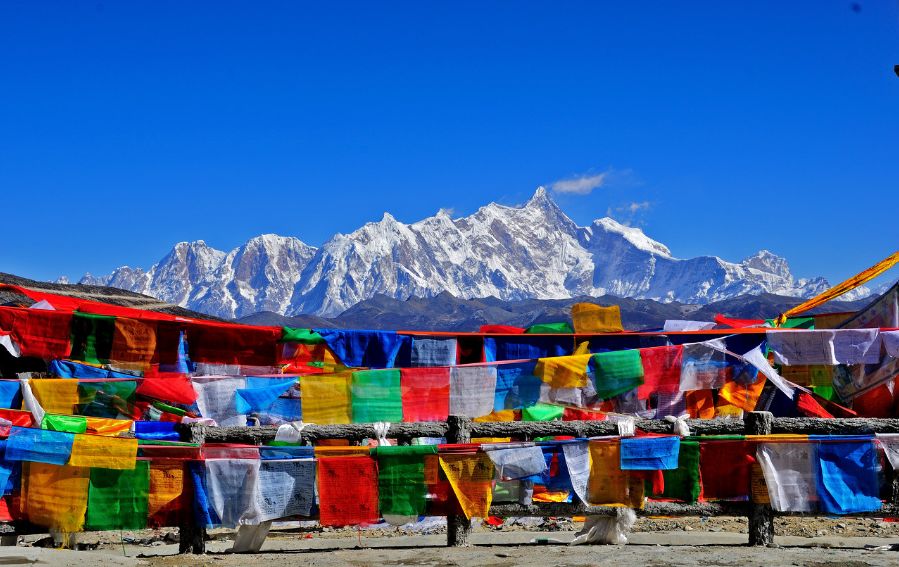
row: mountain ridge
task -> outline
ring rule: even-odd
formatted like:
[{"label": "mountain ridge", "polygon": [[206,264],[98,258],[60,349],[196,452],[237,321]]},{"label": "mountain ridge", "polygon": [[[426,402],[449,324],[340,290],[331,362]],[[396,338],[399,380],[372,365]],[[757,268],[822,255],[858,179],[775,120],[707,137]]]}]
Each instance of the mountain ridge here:
[{"label": "mountain ridge", "polygon": [[[606,216],[586,226],[576,225],[541,186],[524,205],[512,206],[488,203],[470,215],[453,219],[446,210],[407,225],[388,213],[348,234],[337,233],[317,249],[295,238],[269,234],[257,236],[229,252],[216,250],[202,241],[177,243],[161,261],[146,270],[123,266],[104,276],[85,275],[78,283],[117,287],[156,297],[164,301],[223,318],[238,318],[264,310],[286,315],[310,314],[327,318],[339,315],[356,305],[381,294],[397,300],[435,297],[444,292],[463,299],[494,297],[507,301],[613,296],[700,305],[744,295],[771,293],[798,298],[814,296],[830,286],[824,278],[794,278],[785,259],[765,249],[739,262],[730,262],[713,255],[682,259],[675,257],[667,246],[647,236],[641,229],[624,225]],[[849,299],[861,297],[865,291],[856,291]]]}]

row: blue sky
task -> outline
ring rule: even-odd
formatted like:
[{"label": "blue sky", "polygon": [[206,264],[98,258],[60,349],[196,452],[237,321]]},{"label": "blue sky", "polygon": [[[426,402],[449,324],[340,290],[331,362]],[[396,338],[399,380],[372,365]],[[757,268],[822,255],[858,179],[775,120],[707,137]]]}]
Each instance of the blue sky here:
[{"label": "blue sky", "polygon": [[581,225],[606,214],[638,225],[681,257],[712,253],[736,261],[764,247],[786,256],[797,274],[841,280],[899,248],[899,79],[891,69],[899,60],[899,18],[896,1],[819,1],[797,2],[466,2],[316,3],[284,2],[3,2],[0,6],[0,210],[4,211],[0,270],[41,279],[106,272],[122,264],[149,266],[178,241],[201,239],[225,251],[262,232],[291,235],[317,246],[335,232],[348,232],[387,211],[409,223],[447,207],[466,215],[489,201],[511,204],[525,201],[538,185],[607,174],[600,181],[554,185],[587,193],[556,193],[558,203]]}]

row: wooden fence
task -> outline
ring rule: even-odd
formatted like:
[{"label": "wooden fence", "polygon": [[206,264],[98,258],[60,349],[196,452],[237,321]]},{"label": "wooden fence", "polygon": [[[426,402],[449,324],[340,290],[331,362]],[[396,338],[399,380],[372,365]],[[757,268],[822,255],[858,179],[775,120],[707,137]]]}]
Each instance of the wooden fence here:
[{"label": "wooden fence", "polygon": [[[510,437],[526,441],[539,437],[560,436],[588,437],[618,434],[617,424],[611,421],[491,422],[474,422],[467,417],[451,416],[444,422],[394,423],[390,425],[387,436],[407,445],[414,437],[445,437],[448,443],[469,443],[473,437]],[[716,435],[729,434],[766,435],[783,433],[809,435],[849,435],[883,433],[899,433],[899,419],[832,418],[774,418],[770,412],[749,412],[741,419],[686,420],[692,435]],[[749,545],[762,546],[773,543],[775,513],[768,504],[750,502],[706,502],[687,504],[664,502],[649,502],[638,514],[644,516],[735,516],[748,518]],[[183,440],[195,443],[233,443],[259,445],[274,440],[277,426],[241,427],[210,427],[191,423],[182,429]],[[511,504],[496,504],[489,509],[492,516],[532,516],[617,515],[617,508],[588,506],[581,503],[536,503],[531,505]],[[300,441],[305,444],[324,439],[343,439],[354,441],[377,437],[373,424],[348,424],[344,425],[307,425],[300,434]],[[190,514],[185,514],[180,526],[180,553],[205,553],[205,529],[193,522]],[[447,546],[466,545],[471,528],[471,521],[462,516],[450,516],[447,520]],[[899,516],[899,475],[894,474],[891,480],[891,498],[880,511],[851,515],[858,517]],[[636,428],[653,433],[672,433],[674,425],[669,421],[637,419]],[[796,515],[813,516],[817,513],[805,513]]]}]

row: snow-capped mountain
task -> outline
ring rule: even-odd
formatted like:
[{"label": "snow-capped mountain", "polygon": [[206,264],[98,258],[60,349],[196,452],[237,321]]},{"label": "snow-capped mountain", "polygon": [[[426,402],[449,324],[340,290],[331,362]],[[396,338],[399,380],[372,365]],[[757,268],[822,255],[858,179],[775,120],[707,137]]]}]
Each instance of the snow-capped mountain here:
[{"label": "snow-capped mountain", "polygon": [[398,299],[433,296],[446,291],[459,298],[497,297],[501,299],[560,299],[583,295],[600,296],[608,294],[625,297],[703,304],[740,295],[767,293],[808,298],[830,287],[823,278],[795,279],[784,259],[764,250],[736,264],[711,256],[678,260],[666,246],[646,236],[640,229],[623,225],[608,217],[596,220],[588,227],[577,226],[557,205],[542,187],[521,207],[488,204],[469,216],[454,219],[445,211],[408,225],[385,213],[380,221],[369,223],[349,234],[337,234],[317,249],[289,236],[262,235],[227,253],[213,249],[204,242],[180,243],[161,261],[147,270],[122,266],[106,277],[85,276],[79,283],[112,286],[144,293],[191,309],[231,319],[264,310],[289,315],[304,313],[333,316],[364,300],[379,294]]}]

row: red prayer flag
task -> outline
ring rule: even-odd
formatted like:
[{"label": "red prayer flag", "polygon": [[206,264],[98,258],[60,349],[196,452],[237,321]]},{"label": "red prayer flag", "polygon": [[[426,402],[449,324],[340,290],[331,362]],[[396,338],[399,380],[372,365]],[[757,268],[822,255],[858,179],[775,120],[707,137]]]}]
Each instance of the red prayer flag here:
[{"label": "red prayer flag", "polygon": [[4,419],[11,422],[13,426],[24,427],[33,427],[34,425],[31,412],[11,409],[0,409],[0,418]]},{"label": "red prayer flag", "polygon": [[567,407],[563,410],[562,421],[603,421],[607,419],[607,415],[601,412],[578,408]]},{"label": "red prayer flag", "polygon": [[525,328],[503,325],[482,325],[479,329],[479,333],[492,334],[524,334],[526,330]]},{"label": "red prayer flag", "polygon": [[798,391],[797,406],[797,410],[809,417],[830,418],[834,417],[817,402],[814,397],[807,393],[802,391]]},{"label": "red prayer flag", "polygon": [[191,381],[185,375],[174,373],[157,373],[146,375],[135,390],[137,394],[155,399],[189,405],[194,403],[197,398],[197,394],[192,385]]},{"label": "red prayer flag", "polygon": [[45,360],[68,357],[71,350],[71,328],[72,314],[68,312],[37,309],[31,309],[12,307],[0,307],[0,329],[9,332],[14,341],[18,344],[22,356],[41,358]]},{"label": "red prayer flag", "polygon": [[401,373],[401,391],[403,415],[403,420],[407,422],[430,421],[443,421],[448,417],[449,408],[450,368],[402,368]]},{"label": "red prayer flag", "polygon": [[273,366],[277,365],[281,344],[282,328],[230,324],[215,322],[189,322],[187,326],[187,339],[191,361],[198,362],[255,366]]},{"label": "red prayer flag", "polygon": [[319,523],[323,526],[339,526],[375,523],[380,517],[378,505],[378,475],[376,461],[372,457],[324,457],[318,459],[318,474],[320,509]]},{"label": "red prayer flag", "polygon": [[637,399],[648,399],[652,393],[664,393],[673,394],[679,392],[681,367],[683,354],[683,345],[674,346],[654,347],[639,349],[644,372],[643,384],[637,388]]},{"label": "red prayer flag", "polygon": [[710,499],[739,498],[748,496],[750,489],[750,472],[754,459],[752,455],[754,448],[752,443],[741,440],[711,440],[700,443],[700,475],[702,483],[703,498]]},{"label": "red prayer flag", "polygon": [[882,384],[853,399],[852,404],[852,409],[857,412],[859,417],[883,418],[893,417],[893,409],[894,401],[893,394],[889,389],[886,384]]},{"label": "red prayer flag", "polygon": [[730,318],[720,314],[715,314],[714,320],[717,324],[733,328],[743,328],[760,326],[765,324],[765,320],[747,319]]}]

